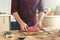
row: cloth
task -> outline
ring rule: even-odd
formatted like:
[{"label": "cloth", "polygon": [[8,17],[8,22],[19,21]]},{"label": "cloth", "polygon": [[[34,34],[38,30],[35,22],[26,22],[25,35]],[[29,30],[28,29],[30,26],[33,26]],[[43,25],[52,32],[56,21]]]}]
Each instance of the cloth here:
[{"label": "cloth", "polygon": [[37,10],[37,7],[39,12],[43,12],[43,9],[42,0],[12,0],[11,5],[11,14],[12,14],[17,11],[22,20],[29,26],[31,26],[35,25],[36,21],[36,8]]}]

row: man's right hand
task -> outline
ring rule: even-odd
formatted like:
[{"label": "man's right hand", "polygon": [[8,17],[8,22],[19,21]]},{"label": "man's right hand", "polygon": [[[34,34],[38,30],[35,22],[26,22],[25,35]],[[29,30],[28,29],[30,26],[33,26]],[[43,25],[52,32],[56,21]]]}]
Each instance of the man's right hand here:
[{"label": "man's right hand", "polygon": [[18,13],[19,12],[14,12],[13,15],[14,17],[21,27],[21,28],[22,31],[26,31],[27,29],[27,25],[21,18]]},{"label": "man's right hand", "polygon": [[21,28],[21,31],[27,31],[28,26],[27,25],[26,23],[22,23],[20,24]]}]

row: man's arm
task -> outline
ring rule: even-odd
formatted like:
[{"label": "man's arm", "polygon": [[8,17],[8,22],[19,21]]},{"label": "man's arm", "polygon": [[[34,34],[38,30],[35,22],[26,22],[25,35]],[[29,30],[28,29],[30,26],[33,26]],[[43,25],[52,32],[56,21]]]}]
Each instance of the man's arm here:
[{"label": "man's arm", "polygon": [[43,7],[43,2],[42,1],[44,0],[39,0],[39,3],[37,9],[38,7],[38,15],[39,13],[37,24],[39,27],[40,29],[42,26],[42,21],[45,15]]},{"label": "man's arm", "polygon": [[27,26],[27,24],[25,23],[24,22],[18,14],[18,12],[14,12],[13,15],[14,17],[21,27],[22,30],[25,31],[28,29],[26,28]]},{"label": "man's arm", "polygon": [[44,18],[45,14],[44,12],[40,12],[38,17],[38,21],[42,22],[43,18]]},{"label": "man's arm", "polygon": [[21,27],[21,29],[25,31],[26,30],[27,30],[26,26],[28,25],[25,23],[24,22],[18,14],[18,0],[12,0],[11,3],[11,13],[14,17]]},{"label": "man's arm", "polygon": [[38,20],[42,21],[43,18],[45,14],[44,12],[44,8],[43,4],[44,6],[43,0],[39,0],[38,6],[38,10],[39,12],[38,11],[39,16]]},{"label": "man's arm", "polygon": [[38,16],[38,18],[37,22],[35,26],[37,26],[41,29],[43,27],[42,23],[43,17],[44,19],[45,13],[44,12],[40,12]]}]

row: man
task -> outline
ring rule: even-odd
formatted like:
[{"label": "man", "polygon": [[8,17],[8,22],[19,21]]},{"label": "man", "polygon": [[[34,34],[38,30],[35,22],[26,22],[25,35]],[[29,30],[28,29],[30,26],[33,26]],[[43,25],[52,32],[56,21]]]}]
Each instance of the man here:
[{"label": "man", "polygon": [[[20,26],[21,28],[21,30],[26,31],[28,27],[33,26],[37,26],[38,25],[40,29],[42,25],[41,23],[43,18],[45,14],[44,15],[43,9],[42,0],[12,0],[11,11],[12,14]],[[36,21],[36,10],[38,7],[39,14],[38,21]]]}]

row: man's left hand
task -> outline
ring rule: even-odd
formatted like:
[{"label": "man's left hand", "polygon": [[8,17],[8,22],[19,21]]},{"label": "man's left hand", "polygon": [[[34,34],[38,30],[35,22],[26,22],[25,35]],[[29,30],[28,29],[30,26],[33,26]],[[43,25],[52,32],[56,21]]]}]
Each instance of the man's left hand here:
[{"label": "man's left hand", "polygon": [[38,21],[35,25],[35,26],[39,27],[40,30],[43,28],[42,23]]}]

